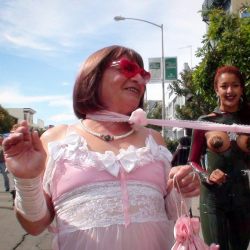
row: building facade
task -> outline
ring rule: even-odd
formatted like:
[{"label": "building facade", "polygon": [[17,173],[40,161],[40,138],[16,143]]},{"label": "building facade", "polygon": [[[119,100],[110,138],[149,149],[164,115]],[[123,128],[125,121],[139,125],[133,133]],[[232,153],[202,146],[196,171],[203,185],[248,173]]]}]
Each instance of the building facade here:
[{"label": "building facade", "polygon": [[44,128],[44,124],[43,120],[39,119],[38,119],[37,123],[38,124],[34,123],[34,115],[36,112],[34,109],[30,108],[5,108],[11,116],[15,117],[16,118],[18,123],[24,120],[26,120],[31,127],[38,128]]},{"label": "building facade", "polygon": [[[166,96],[166,118],[169,119],[177,119],[176,114],[176,107],[179,106],[181,107],[185,105],[186,99],[184,96],[177,96],[172,89],[167,89]],[[186,130],[182,128],[172,127],[174,128],[167,128],[167,137],[173,139],[173,140],[177,140],[181,137],[185,136],[186,134]],[[183,70],[189,71],[191,70],[189,65],[188,63],[184,63]]]},{"label": "building facade", "polygon": [[[209,22],[208,18],[206,14],[208,10],[215,8],[221,8],[230,13],[239,14],[240,17],[249,17],[250,15],[244,7],[244,5],[250,4],[250,0],[205,0],[202,5],[202,15],[203,21],[209,24]],[[174,94],[171,90],[167,90],[165,99],[167,100],[166,105],[166,109],[167,119],[176,119],[176,105],[179,105],[180,107],[184,105],[186,101],[184,97],[179,97]],[[173,139],[177,139],[183,136],[187,132],[183,129],[179,128],[171,128],[173,129],[168,129],[167,134],[168,132],[167,136]],[[184,66],[184,70],[188,70],[189,66],[187,64],[185,65]]]},{"label": "building facade", "polygon": [[250,6],[250,0],[205,0],[202,5],[202,11],[203,21],[207,22],[209,21],[207,16],[206,13],[209,10],[213,8],[221,8],[231,13],[238,14],[241,16],[239,17],[245,17],[244,15],[248,16],[249,13],[242,15],[242,9],[245,4],[249,4]]}]

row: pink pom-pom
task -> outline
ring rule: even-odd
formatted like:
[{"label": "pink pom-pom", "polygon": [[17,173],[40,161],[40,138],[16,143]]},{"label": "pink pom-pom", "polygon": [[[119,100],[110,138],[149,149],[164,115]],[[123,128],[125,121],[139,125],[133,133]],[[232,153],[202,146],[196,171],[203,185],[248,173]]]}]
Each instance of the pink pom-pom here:
[{"label": "pink pom-pom", "polygon": [[132,113],[129,119],[129,123],[134,125],[145,126],[148,124],[147,118],[146,116],[146,112],[140,108],[138,109],[137,109],[133,112]]}]

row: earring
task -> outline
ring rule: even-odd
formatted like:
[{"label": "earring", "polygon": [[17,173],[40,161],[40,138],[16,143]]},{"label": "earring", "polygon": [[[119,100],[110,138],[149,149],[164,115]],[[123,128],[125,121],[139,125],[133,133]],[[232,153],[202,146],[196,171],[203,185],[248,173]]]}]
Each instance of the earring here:
[{"label": "earring", "polygon": [[242,104],[244,100],[243,101],[243,96],[241,96],[240,99],[240,103]]},{"label": "earring", "polygon": [[216,95],[217,99],[217,103],[219,107],[220,104],[220,98],[218,94]]}]

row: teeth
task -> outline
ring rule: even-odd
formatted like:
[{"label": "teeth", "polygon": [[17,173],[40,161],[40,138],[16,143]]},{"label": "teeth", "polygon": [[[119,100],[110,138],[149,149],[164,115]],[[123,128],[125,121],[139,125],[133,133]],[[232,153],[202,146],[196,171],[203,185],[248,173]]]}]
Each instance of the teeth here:
[{"label": "teeth", "polygon": [[137,89],[133,87],[131,87],[127,88],[127,89],[133,92],[138,93],[139,92],[138,89]]},{"label": "teeth", "polygon": [[228,96],[225,98],[230,99],[234,99],[236,97],[232,96]]}]

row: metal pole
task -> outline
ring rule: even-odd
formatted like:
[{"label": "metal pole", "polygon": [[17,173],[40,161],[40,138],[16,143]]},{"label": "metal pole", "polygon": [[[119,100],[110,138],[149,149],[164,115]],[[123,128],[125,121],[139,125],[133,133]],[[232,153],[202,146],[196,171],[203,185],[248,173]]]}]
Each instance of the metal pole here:
[{"label": "metal pole", "polygon": [[190,59],[191,57],[190,62],[191,65],[190,66],[192,70],[192,45],[190,45]]},{"label": "metal pole", "polygon": [[[161,34],[162,40],[161,38],[162,52],[161,60],[162,68],[161,66],[162,72],[161,71],[162,82],[162,119],[164,120],[166,119],[165,108],[165,66],[164,49],[164,44],[163,27],[163,23],[161,26]],[[162,134],[165,139],[165,128],[163,125],[162,130]]]},{"label": "metal pole", "polygon": [[[148,23],[155,26],[160,28],[161,30],[161,48],[162,52],[161,59],[161,67],[162,93],[162,119],[164,120],[166,119],[165,104],[165,65],[164,48],[164,43],[163,28],[163,24],[159,25],[155,23],[142,19],[134,18],[119,16],[115,16],[114,19],[116,21],[127,20],[125,19],[139,21]],[[163,125],[162,130],[162,134],[165,139],[165,128]]]}]

